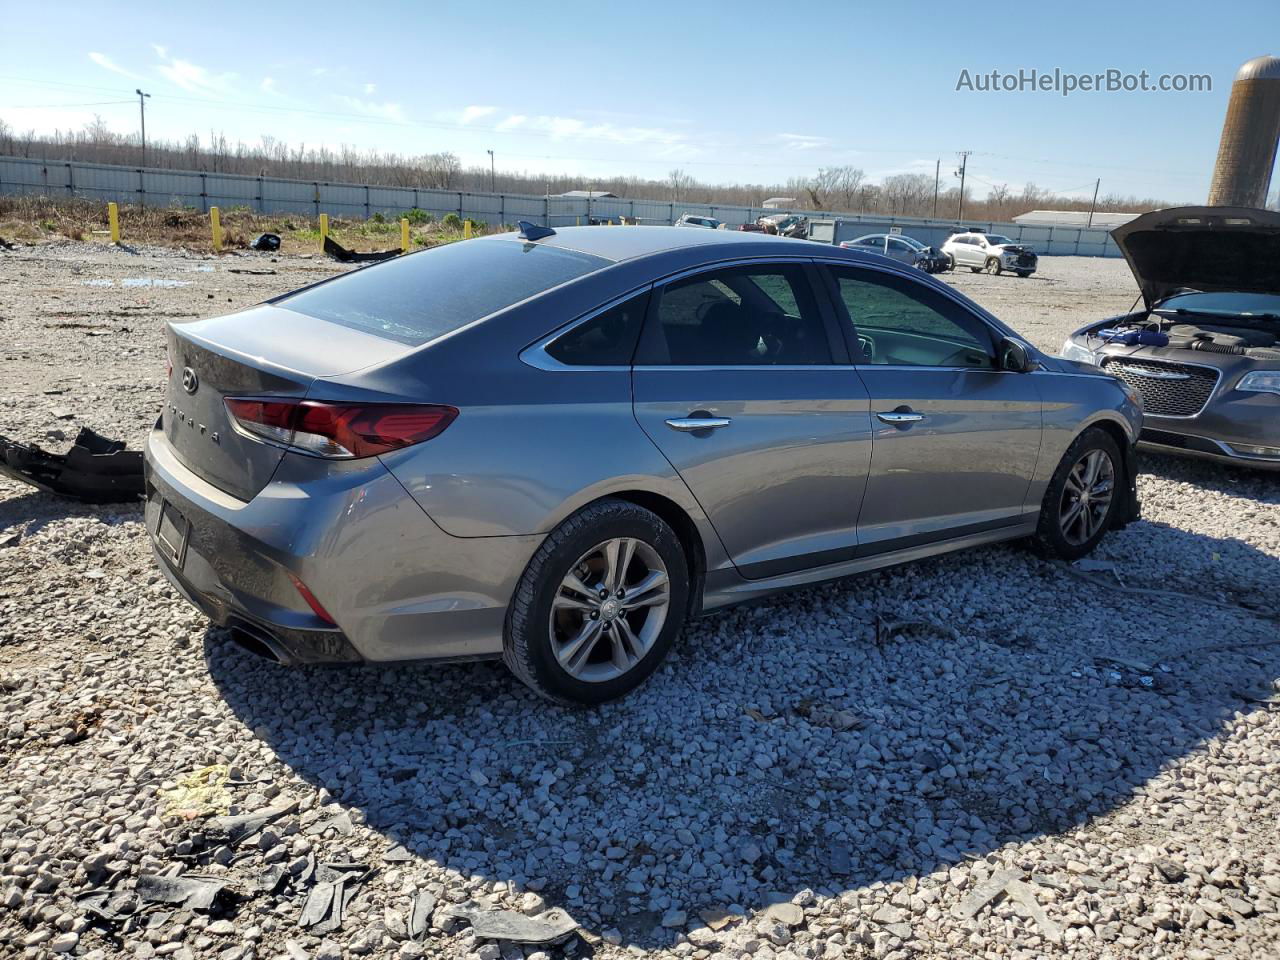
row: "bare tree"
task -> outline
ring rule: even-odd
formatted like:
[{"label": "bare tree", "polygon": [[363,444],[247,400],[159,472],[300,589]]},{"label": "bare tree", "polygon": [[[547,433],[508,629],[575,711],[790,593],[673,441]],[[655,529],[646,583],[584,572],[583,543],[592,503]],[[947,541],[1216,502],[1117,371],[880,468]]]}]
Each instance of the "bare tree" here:
[{"label": "bare tree", "polygon": [[671,189],[673,199],[677,201],[681,200],[695,184],[694,178],[682,169],[676,168],[668,172],[668,183]]}]

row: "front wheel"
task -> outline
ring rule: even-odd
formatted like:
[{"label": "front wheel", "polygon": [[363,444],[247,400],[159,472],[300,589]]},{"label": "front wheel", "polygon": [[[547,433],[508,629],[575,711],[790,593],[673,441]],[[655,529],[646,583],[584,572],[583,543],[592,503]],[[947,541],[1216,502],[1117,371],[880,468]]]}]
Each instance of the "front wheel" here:
[{"label": "front wheel", "polygon": [[1101,428],[1089,428],[1072,443],[1052,477],[1044,498],[1035,538],[1036,547],[1046,555],[1073,562],[1093,551],[1111,526],[1124,488],[1124,460],[1114,439]]},{"label": "front wheel", "polygon": [[548,536],[523,573],[508,612],[504,634],[504,661],[517,677],[542,696],[559,703],[591,705],[618,698],[640,685],[660,664],[685,623],[690,590],[688,566],[682,545],[671,527],[653,512],[624,500],[603,500],[570,517]]},{"label": "front wheel", "polygon": [[987,259],[985,266],[986,272],[991,275],[1000,275],[1002,272],[1001,264],[997,258],[992,257]]},{"label": "front wheel", "polygon": [[1024,279],[1030,276],[1033,271],[1027,270],[1018,270],[1016,272],[1018,277]]}]

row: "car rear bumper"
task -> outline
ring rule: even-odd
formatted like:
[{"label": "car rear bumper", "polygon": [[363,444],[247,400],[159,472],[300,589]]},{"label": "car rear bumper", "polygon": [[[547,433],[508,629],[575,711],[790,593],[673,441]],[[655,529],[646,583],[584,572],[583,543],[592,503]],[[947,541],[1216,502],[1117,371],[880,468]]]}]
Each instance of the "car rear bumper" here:
[{"label": "car rear bumper", "polygon": [[[458,538],[442,532],[377,459],[333,463],[286,453],[274,478],[250,502],[239,501],[209,484],[180,463],[162,431],[151,431],[145,454],[147,529],[163,573],[185,597],[219,625],[230,627],[241,644],[285,663],[339,663],[466,659],[500,655],[506,608],[525,565],[540,542],[541,536]],[[175,513],[189,530],[178,554],[156,537],[162,508]],[[294,582],[302,582],[334,622],[326,622],[309,604]]]}]

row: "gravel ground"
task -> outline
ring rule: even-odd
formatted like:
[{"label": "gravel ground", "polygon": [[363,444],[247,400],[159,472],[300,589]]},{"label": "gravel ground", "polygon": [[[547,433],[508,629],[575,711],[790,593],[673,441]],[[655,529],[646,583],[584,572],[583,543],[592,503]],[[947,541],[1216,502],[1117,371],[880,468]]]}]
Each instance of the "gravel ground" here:
[{"label": "gravel ground", "polygon": [[[1144,520],[1106,539],[1099,569],[1075,573],[1002,545],[831,584],[705,618],[689,629],[675,656],[635,696],[592,712],[562,710],[534,698],[498,665],[283,670],[243,654],[179,599],[153,568],[140,509],[79,507],[0,479],[0,956],[336,957],[1275,957],[1280,952],[1280,481],[1172,458],[1143,458]],[[72,243],[0,253],[0,433],[56,448],[77,424],[140,443],[161,401],[163,320],[231,311],[335,269],[320,259],[231,256],[208,260],[152,249],[133,254]],[[961,274],[946,278],[1047,348],[1083,322],[1128,308],[1136,293],[1122,261],[1046,257],[1034,280]],[[565,910],[583,931],[557,947],[524,946],[476,936],[450,909]],[[139,878],[208,877],[195,899],[142,879],[140,889],[178,902],[133,902]],[[208,816],[272,811],[246,827]]]}]

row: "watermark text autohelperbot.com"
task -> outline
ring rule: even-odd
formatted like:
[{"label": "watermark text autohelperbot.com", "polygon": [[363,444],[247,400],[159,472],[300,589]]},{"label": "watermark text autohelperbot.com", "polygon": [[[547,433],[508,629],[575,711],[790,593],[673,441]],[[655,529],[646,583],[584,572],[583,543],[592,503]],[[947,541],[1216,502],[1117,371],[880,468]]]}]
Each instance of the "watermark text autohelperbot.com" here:
[{"label": "watermark text autohelperbot.com", "polygon": [[1144,70],[1133,72],[1113,68],[1093,73],[1075,73],[1056,68],[1051,71],[1023,67],[1015,71],[972,71],[966,68],[961,70],[955,86],[956,91],[988,93],[1015,93],[1019,92],[1054,93],[1065,97],[1077,93],[1188,92],[1212,92],[1212,78],[1209,74],[1155,73]]}]

